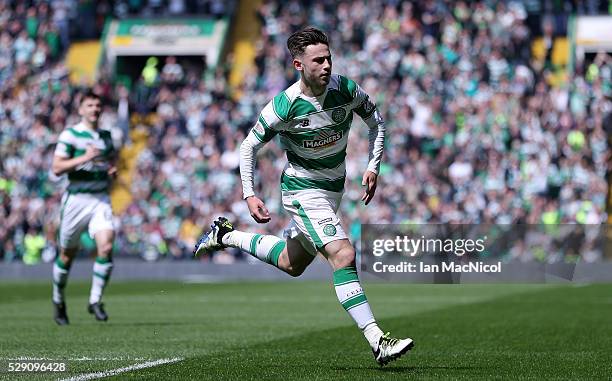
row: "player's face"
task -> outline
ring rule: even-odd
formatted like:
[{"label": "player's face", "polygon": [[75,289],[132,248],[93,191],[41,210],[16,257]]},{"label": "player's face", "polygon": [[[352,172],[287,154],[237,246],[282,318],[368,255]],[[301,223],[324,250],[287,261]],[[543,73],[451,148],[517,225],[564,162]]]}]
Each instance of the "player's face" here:
[{"label": "player's face", "polygon": [[301,71],[302,75],[306,82],[317,87],[326,87],[329,83],[332,71],[332,63],[331,54],[327,45],[323,44],[316,44],[307,46],[302,56],[298,57],[294,60],[294,64],[297,70]]},{"label": "player's face", "polygon": [[101,103],[99,99],[91,98],[86,98],[81,104],[79,110],[79,114],[90,123],[95,124],[97,123],[101,112]]}]

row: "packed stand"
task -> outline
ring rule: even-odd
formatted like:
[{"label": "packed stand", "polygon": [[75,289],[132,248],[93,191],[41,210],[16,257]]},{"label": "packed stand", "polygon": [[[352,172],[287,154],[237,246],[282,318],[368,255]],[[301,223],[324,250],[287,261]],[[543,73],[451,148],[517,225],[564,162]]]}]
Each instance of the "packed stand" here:
[{"label": "packed stand", "polygon": [[[187,81],[177,92],[163,79],[155,101],[158,119],[148,150],[141,155],[138,173],[133,184],[137,200],[129,209],[125,232],[132,232],[133,253],[148,252],[153,259],[161,253],[170,253],[172,258],[187,256],[200,231],[218,215],[228,215],[240,229],[262,231],[280,235],[289,220],[281,205],[278,179],[285,163],[282,151],[272,142],[261,151],[257,163],[256,184],[259,194],[273,214],[271,223],[259,226],[251,219],[241,195],[238,146],[265,103],[297,79],[284,44],[288,35],[299,27],[311,24],[330,32],[335,71],[353,78],[374,96],[386,119],[389,136],[378,193],[371,207],[360,206],[362,172],[366,166],[367,140],[363,126],[354,127],[349,145],[348,180],[342,210],[351,238],[357,241],[362,223],[449,223],[543,224],[566,223],[598,224],[605,221],[606,173],[610,155],[604,121],[610,114],[611,57],[602,53],[587,67],[578,67],[562,86],[553,87],[547,82],[553,70],[549,61],[542,64],[531,59],[530,45],[534,36],[533,25],[564,25],[567,15],[559,12],[547,19],[531,12],[519,3],[500,4],[433,1],[404,3],[373,1],[341,2],[319,1],[307,6],[299,2],[266,1],[257,12],[262,22],[262,38],[257,47],[256,66],[239,89],[243,95],[235,102],[225,93],[227,76],[220,72],[208,82]],[[235,258],[224,251],[213,256],[214,261],[229,262]],[[598,11],[592,2],[575,12]],[[584,76],[595,67],[598,75]]]},{"label": "packed stand", "polygon": [[55,255],[53,249],[59,198],[48,178],[48,169],[56,138],[73,111],[73,90],[68,81],[68,73],[61,60],[70,42],[65,3],[60,1],[49,4],[45,2],[36,3],[0,1],[0,158],[0,222],[0,258],[8,261],[21,256],[25,263],[33,263],[39,260],[40,252],[44,250],[45,256],[51,258]]},{"label": "packed stand", "polygon": [[[141,121],[149,133],[149,146],[140,154],[132,185],[133,202],[119,218],[117,253],[150,259],[188,257],[198,236],[216,216],[225,215],[234,220],[238,228],[280,235],[289,221],[280,204],[279,176],[285,163],[283,152],[272,142],[259,153],[255,187],[273,215],[272,222],[259,226],[250,217],[242,196],[239,174],[239,146],[253,124],[259,111],[272,97],[297,80],[284,44],[289,33],[304,25],[315,25],[330,33],[335,71],[353,79],[374,97],[386,120],[388,137],[377,195],[369,207],[361,205],[361,176],[366,166],[367,128],[356,121],[349,141],[346,191],[341,211],[347,232],[357,244],[361,223],[488,223],[505,224],[604,223],[610,152],[608,144],[611,105],[612,59],[604,53],[577,69],[560,87],[548,84],[554,71],[549,62],[534,62],[529,51],[535,28],[548,22],[519,3],[424,1],[411,2],[379,1],[337,2],[333,1],[297,2],[265,1],[258,13],[262,23],[262,37],[257,46],[256,65],[238,90],[243,95],[235,100],[227,84],[230,63],[205,77],[178,64],[171,57],[159,63],[150,83],[142,77],[129,92],[131,109],[152,116]],[[37,84],[14,93],[18,87],[2,85],[2,110],[11,110],[11,129],[2,128],[2,157],[13,158],[0,163],[3,179],[17,179],[27,172],[46,175],[54,140],[74,109],[70,90],[51,98],[53,88],[69,88],[61,64],[47,69],[50,85],[41,90]],[[40,189],[51,189],[46,179],[0,180],[0,189],[13,188],[2,197],[6,219],[19,229],[3,229],[4,257],[30,232],[41,232],[49,247],[56,229],[60,194],[39,195]],[[46,106],[51,120],[35,128],[34,117],[22,110]],[[225,251],[212,256],[214,262],[229,263],[243,256],[239,251]],[[563,25],[563,13],[557,13],[548,24]],[[113,109],[108,109],[109,121],[120,119]],[[127,94],[102,85],[107,94]],[[9,141],[4,130],[18,136]],[[33,223],[24,223],[26,214]],[[598,259],[596,254],[583,258]]]},{"label": "packed stand", "polygon": [[[30,2],[0,1],[0,158],[0,261],[21,260],[28,264],[52,261],[57,252],[57,232],[60,214],[60,200],[66,179],[54,177],[50,171],[51,163],[57,137],[65,127],[79,123],[77,93],[82,89],[70,84],[64,58],[72,38],[99,37],[106,15],[121,16],[122,2],[105,1],[80,3],[76,1]],[[128,107],[128,103],[139,106],[138,94],[129,92],[120,84],[111,84],[110,73],[103,71],[94,90],[101,95],[105,106],[100,120],[101,128],[111,130],[117,147],[128,139],[126,129],[129,108],[136,110],[136,106]],[[161,65],[163,81],[175,89],[187,82],[194,83],[201,96],[210,96],[194,73],[181,74],[182,68],[170,59]],[[131,210],[117,217],[117,226],[126,225],[126,232],[118,234],[116,252],[147,256],[146,245],[138,252],[132,252],[130,223],[133,219]],[[143,7],[137,15],[146,15],[149,8],[162,4],[154,10],[155,14],[172,16],[177,14],[177,3],[183,3],[185,12],[190,11],[193,1],[177,2],[142,1]],[[233,2],[198,1],[199,13],[206,12],[213,17],[225,17]],[[150,91],[151,102],[142,106],[144,112],[157,111],[162,116],[166,103],[163,92]],[[161,245],[157,252],[166,253],[161,247],[167,247],[175,254],[179,236],[166,235],[167,244]],[[142,202],[152,204],[146,210],[155,209],[155,194],[136,193]],[[147,242],[155,237],[154,227],[149,230],[136,236],[137,242]],[[84,235],[82,242],[84,255],[91,254],[95,244]],[[169,218],[162,222],[171,234],[173,220]],[[191,227],[198,232],[186,232],[191,236],[199,234],[202,228]],[[85,27],[82,20],[91,20]],[[136,15],[128,11],[127,16]]]}]

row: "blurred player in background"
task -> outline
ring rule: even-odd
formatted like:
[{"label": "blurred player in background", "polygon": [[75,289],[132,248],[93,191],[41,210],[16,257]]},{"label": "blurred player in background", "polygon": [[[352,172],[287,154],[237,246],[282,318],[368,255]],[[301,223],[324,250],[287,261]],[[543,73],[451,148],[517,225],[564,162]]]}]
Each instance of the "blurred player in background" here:
[{"label": "blurred player in background", "polygon": [[308,27],[291,35],[286,44],[293,58],[293,65],[300,74],[300,80],[279,94],[264,107],[256,124],[242,144],[240,168],[243,191],[251,216],[259,223],[270,222],[270,215],[262,200],[256,197],[253,188],[253,171],[257,151],[275,136],[280,134],[280,142],[286,152],[288,161],[281,178],[283,208],[292,216],[292,224],[284,231],[285,240],[271,235],[261,235],[234,230],[230,221],[223,217],[213,222],[212,230],[204,235],[195,247],[196,255],[228,247],[237,247],[293,276],[300,276],[319,251],[325,256],[334,270],[333,281],[338,300],[360,328],[371,347],[376,361],[382,365],[403,355],[414,345],[412,339],[396,339],[384,334],[377,324],[359,281],[355,259],[355,250],[343,229],[337,214],[344,188],[346,150],[353,114],[359,115],[369,127],[369,141],[368,164],[362,183],[366,188],[361,200],[367,205],[375,194],[385,135],[384,121],[369,97],[353,80],[332,73],[331,55],[327,36],[320,30]]},{"label": "blurred player in background", "polygon": [[111,254],[114,237],[113,217],[109,194],[110,181],[116,172],[115,162],[116,154],[109,131],[98,129],[98,123],[102,108],[100,96],[91,91],[86,91],[80,99],[79,114],[82,118],[80,123],[63,131],[59,136],[53,159],[52,168],[53,173],[58,176],[67,174],[69,184],[63,196],[59,232],[59,242],[60,250],[53,267],[53,302],[55,309],[54,319],[59,326],[69,324],[64,293],[72,261],[77,253],[81,234],[86,230],[95,241],[97,249],[97,256],[93,268],[92,285],[89,300],[88,310],[98,321],[106,321],[108,317],[101,302],[103,291],[109,280],[113,266]]}]

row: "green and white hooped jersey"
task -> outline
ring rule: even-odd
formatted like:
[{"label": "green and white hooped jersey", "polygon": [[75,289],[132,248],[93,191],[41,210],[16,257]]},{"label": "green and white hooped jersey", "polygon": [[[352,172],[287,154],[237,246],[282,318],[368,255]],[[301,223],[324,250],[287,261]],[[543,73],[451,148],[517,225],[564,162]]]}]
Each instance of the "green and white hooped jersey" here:
[{"label": "green and white hooped jersey", "polygon": [[[345,164],[347,143],[354,112],[362,118],[373,133],[370,137],[371,148],[369,170],[378,173],[382,151],[382,143],[384,139],[384,128],[382,118],[368,96],[354,81],[339,75],[333,74],[325,92],[320,97],[309,97],[301,93],[299,81],[275,97],[264,107],[252,132],[260,144],[267,142],[279,134],[281,146],[286,152],[288,162],[281,178],[281,190],[290,190],[319,189],[335,192],[343,192],[345,177]],[[242,178],[246,196],[252,191]],[[380,125],[382,137],[375,128]],[[373,140],[379,143],[375,150]]]},{"label": "green and white hooped jersey", "polygon": [[59,136],[55,151],[55,155],[65,158],[74,158],[83,155],[88,145],[91,145],[101,151],[101,155],[94,159],[79,166],[74,170],[68,173],[68,180],[69,184],[67,190],[70,193],[105,193],[109,191],[110,181],[108,171],[112,165],[112,161],[115,155],[115,150],[112,142],[111,133],[106,130],[92,130],[79,123],[73,127],[65,129]]}]

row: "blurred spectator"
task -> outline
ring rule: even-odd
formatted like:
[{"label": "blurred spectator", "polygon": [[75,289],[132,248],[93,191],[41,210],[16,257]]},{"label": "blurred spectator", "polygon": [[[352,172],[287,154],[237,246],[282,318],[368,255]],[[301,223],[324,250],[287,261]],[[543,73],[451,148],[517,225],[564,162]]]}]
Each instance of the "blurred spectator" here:
[{"label": "blurred spectator", "polygon": [[182,81],[184,76],[183,70],[181,66],[177,62],[176,57],[172,56],[166,57],[165,63],[162,69],[161,77],[163,82],[170,84],[176,84]]},{"label": "blurred spectator", "polygon": [[159,80],[159,70],[157,69],[158,61],[157,57],[149,57],[146,62],[146,64],[142,71],[141,75],[144,80],[145,85],[149,87],[153,87],[157,85]]},{"label": "blurred spectator", "polygon": [[40,227],[30,226],[28,232],[24,238],[24,252],[23,261],[25,264],[32,265],[38,263],[41,259],[41,255],[46,243],[44,236],[42,235]]}]

